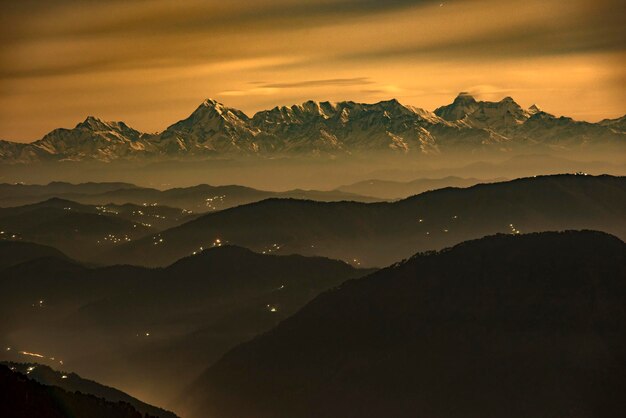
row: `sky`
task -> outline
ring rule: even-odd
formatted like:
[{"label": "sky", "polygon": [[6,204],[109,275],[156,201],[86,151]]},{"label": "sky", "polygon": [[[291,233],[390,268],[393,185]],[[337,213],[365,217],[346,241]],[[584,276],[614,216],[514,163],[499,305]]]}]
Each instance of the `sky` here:
[{"label": "sky", "polygon": [[90,114],[106,120],[122,120],[140,131],[157,132],[188,115],[207,97],[252,114],[257,110],[315,100],[375,102],[395,98],[405,104],[432,110],[453,100],[458,93],[466,90],[482,100],[498,100],[509,95],[523,106],[537,105],[550,113],[592,121],[623,116],[626,112],[626,3],[622,0],[449,0],[228,0],[0,0],[0,139],[26,142],[38,139],[56,127],[72,127]]}]

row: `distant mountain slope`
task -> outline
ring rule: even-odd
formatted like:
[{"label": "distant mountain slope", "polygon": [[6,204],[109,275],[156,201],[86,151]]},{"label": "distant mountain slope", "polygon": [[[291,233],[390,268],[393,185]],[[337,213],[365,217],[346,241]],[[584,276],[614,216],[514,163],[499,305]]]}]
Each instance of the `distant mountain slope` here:
[{"label": "distant mountain slope", "polygon": [[205,215],[188,223],[112,249],[100,256],[103,262],[119,262],[152,266],[166,264],[191,253],[201,246],[210,246],[215,239],[260,251],[277,251],[281,254],[319,255],[346,260],[356,265],[369,266],[384,266],[406,257],[418,250],[438,249],[466,240],[501,232],[511,233],[571,229],[599,229],[626,239],[626,178],[609,176],[557,175],[523,179],[507,182],[477,185],[466,189],[448,188],[425,193],[398,202],[365,204],[352,202],[326,203],[306,201],[273,199]]},{"label": "distant mountain slope", "polygon": [[129,404],[121,402],[113,403],[92,395],[69,392],[55,386],[44,385],[32,380],[20,373],[12,371],[4,365],[0,365],[0,415],[9,418],[61,418],[78,417],[101,418],[151,418],[151,415],[144,415],[137,411]]},{"label": "distant mountain slope", "polygon": [[475,178],[463,178],[451,176],[440,178],[426,178],[414,180],[406,182],[373,179],[361,181],[353,184],[341,186],[336,190],[385,199],[400,199],[419,194],[428,191],[448,187],[469,187],[481,183],[491,183],[495,182],[506,181],[505,178],[488,179],[484,180]]},{"label": "distant mountain slope", "polygon": [[384,154],[435,154],[452,152],[501,151],[520,149],[540,150],[614,145],[623,146],[626,137],[621,122],[604,121],[594,124],[551,115],[534,106],[525,110],[509,97],[498,102],[478,101],[466,93],[462,93],[450,104],[436,109],[434,113],[411,106],[405,106],[394,99],[371,104],[351,102],[308,102],[261,111],[252,117],[208,98],[189,116],[157,134],[140,133],[121,122],[106,122],[91,116],[71,129],[56,129],[37,141],[27,144],[0,141],[0,162],[25,163],[39,161],[103,161],[153,159],[208,158],[264,156],[333,156],[369,153]]},{"label": "distant mountain slope", "polygon": [[[292,190],[283,192],[264,191],[238,185],[216,186],[201,184],[196,186],[175,188],[161,190],[122,184],[120,188],[114,188],[112,183],[101,183],[75,184],[63,183],[65,187],[59,187],[58,183],[51,183],[47,185],[18,185],[0,184],[0,207],[15,206],[31,204],[52,198],[59,198],[87,204],[104,206],[114,211],[120,210],[111,206],[127,205],[140,205],[144,208],[129,208],[146,212],[157,212],[152,215],[160,215],[150,223],[164,223],[165,218],[181,218],[172,213],[159,213],[166,210],[165,206],[184,209],[188,212],[200,213],[229,208],[270,198],[294,198],[324,201],[350,201],[373,202],[382,200],[372,197],[365,196],[343,191]],[[97,188],[97,184],[103,187]]]},{"label": "distant mountain slope", "polygon": [[16,197],[29,196],[50,197],[60,197],[67,194],[81,194],[88,195],[105,193],[111,191],[136,188],[133,184],[118,182],[104,182],[96,183],[92,182],[77,184],[73,184],[65,182],[51,182],[45,185],[13,184],[0,183],[0,198],[4,198],[9,196]]},{"label": "distant mountain slope", "polygon": [[0,239],[28,241],[55,247],[72,257],[82,259],[88,257],[102,248],[141,237],[158,230],[150,224],[144,222],[132,221],[102,207],[84,205],[61,199],[51,199],[46,201],[30,205],[11,208],[0,208]]},{"label": "distant mountain slope", "polygon": [[55,248],[28,242],[16,241],[0,241],[0,270],[15,265],[40,258],[51,257],[62,259],[67,257],[63,253]]},{"label": "distant mountain slope", "polygon": [[432,418],[481,417],[546,417],[551,416],[620,417],[626,406],[622,391],[626,384],[626,338],[623,331],[626,324],[626,245],[615,237],[588,231],[510,236],[499,235],[464,243],[439,253],[418,254],[408,260],[358,280],[351,281],[321,295],[271,331],[230,351],[190,387],[186,412],[188,417],[253,418],[362,418],[427,416]]},{"label": "distant mountain slope", "polygon": [[614,119],[608,119],[602,120],[602,121],[598,123],[604,126],[607,126],[614,130],[622,133],[626,132],[626,115],[622,116],[622,117]]},{"label": "distant mountain slope", "polygon": [[85,379],[74,373],[67,373],[54,370],[47,366],[35,363],[18,363],[8,362],[3,364],[8,367],[13,371],[25,375],[30,379],[47,386],[56,386],[70,393],[79,392],[86,395],[92,395],[98,398],[102,398],[109,402],[123,402],[130,405],[142,414],[160,418],[177,418],[174,413],[147,404],[119,390],[98,383],[94,381]]},{"label": "distant mountain slope", "polygon": [[246,249],[229,246],[217,246],[178,261],[164,269],[151,269],[128,266],[88,268],[64,259],[42,258],[0,270],[0,343],[3,359],[17,362],[32,361],[33,357],[22,353],[38,353],[37,362],[63,367],[111,384],[150,403],[166,406],[172,393],[177,393],[182,384],[190,383],[206,367],[235,345],[271,328],[323,291],[366,273],[345,263],[331,259],[256,254]]}]

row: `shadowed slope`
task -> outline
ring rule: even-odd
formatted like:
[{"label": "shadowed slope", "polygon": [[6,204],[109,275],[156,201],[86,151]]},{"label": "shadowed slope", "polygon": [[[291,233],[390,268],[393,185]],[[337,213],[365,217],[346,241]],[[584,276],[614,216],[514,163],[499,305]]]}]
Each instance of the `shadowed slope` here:
[{"label": "shadowed slope", "polygon": [[188,406],[195,405],[195,416],[275,418],[350,417],[484,417],[619,416],[626,406],[622,393],[626,383],[626,339],[623,332],[626,325],[626,244],[609,235],[588,231],[507,236],[499,235],[464,243],[440,253],[418,254],[407,261],[326,292],[271,331],[229,352],[193,386]]}]

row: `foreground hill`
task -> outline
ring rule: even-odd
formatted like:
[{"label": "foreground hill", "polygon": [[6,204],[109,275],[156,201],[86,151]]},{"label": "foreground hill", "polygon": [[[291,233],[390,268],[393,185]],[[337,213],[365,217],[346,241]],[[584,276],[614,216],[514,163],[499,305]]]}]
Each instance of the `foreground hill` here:
[{"label": "foreground hill", "polygon": [[159,134],[147,134],[136,131],[122,122],[107,122],[91,116],[71,129],[56,129],[37,141],[28,144],[0,141],[0,161],[8,163],[26,163],[48,161],[93,161],[187,159],[261,156],[265,157],[298,156],[339,156],[365,154],[429,154],[489,151],[499,152],[514,150],[584,149],[611,146],[623,147],[625,135],[618,120],[599,123],[588,123],[546,113],[535,106],[525,109],[509,97],[497,102],[478,101],[466,93],[462,93],[450,104],[439,108],[433,112],[401,104],[396,99],[370,104],[348,101],[335,103],[310,101],[289,107],[284,106],[258,112],[252,118],[238,110],[209,99],[205,100],[189,117],[173,124]]},{"label": "foreground hill", "polygon": [[[373,202],[382,200],[341,190],[327,191],[305,190],[293,190],[282,192],[265,191],[237,185],[217,186],[202,184],[195,186],[161,190],[136,186],[124,183],[89,183],[77,184],[54,182],[44,185],[0,184],[0,207],[26,205],[53,198],[58,198],[90,205],[99,205],[111,211],[120,211],[120,206],[125,207],[130,206],[133,211],[138,210],[159,215],[150,221],[164,224],[166,219],[181,218],[172,213],[160,213],[167,209],[182,208],[187,215],[191,212],[199,213],[219,210],[272,198],[287,198],[308,199],[322,201],[350,201]],[[144,208],[134,208],[135,204]]]},{"label": "foreground hill", "polygon": [[418,254],[408,260],[322,294],[271,331],[229,352],[194,384],[187,399],[191,417],[247,418],[380,417],[530,417],[574,416],[578,417],[621,416],[626,406],[622,391],[626,384],[626,307],[626,245],[616,238],[602,233],[587,231],[510,236],[500,235],[463,243],[443,252]]},{"label": "foreground hill", "polygon": [[89,268],[65,259],[45,257],[0,270],[0,347],[11,347],[10,351],[0,351],[0,359],[21,362],[32,360],[69,369],[108,383],[150,403],[165,406],[183,384],[188,384],[206,367],[235,345],[271,328],[322,292],[345,281],[366,274],[342,262],[328,259],[257,254],[243,248],[224,246],[202,251],[162,269],[151,269],[127,266]]},{"label": "foreground hill", "polygon": [[308,201],[273,199],[209,214],[175,228],[115,248],[101,256],[100,261],[149,265],[164,265],[189,254],[201,247],[209,247],[216,239],[260,251],[284,254],[318,255],[345,260],[360,266],[384,266],[409,256],[416,251],[442,248],[462,241],[500,232],[512,233],[570,229],[598,229],[626,239],[626,178],[609,176],[558,175],[521,179],[508,182],[479,185],[464,189],[448,188],[425,193],[398,202],[365,204],[352,202],[325,203]]},{"label": "foreground hill", "polygon": [[70,392],[55,386],[44,385],[30,379],[26,375],[13,371],[6,366],[0,364],[0,415],[9,418],[57,418],[78,417],[101,418],[152,418],[152,415],[143,414],[134,409],[130,404],[122,402],[111,402],[95,396],[76,392]]},{"label": "foreground hill", "polygon": [[176,418],[176,415],[168,411],[147,404],[123,392],[111,387],[105,386],[94,381],[85,379],[74,373],[69,373],[57,371],[45,365],[34,363],[17,363],[10,362],[3,364],[13,371],[25,375],[30,379],[47,386],[56,386],[70,393],[79,392],[86,395],[92,395],[98,398],[102,398],[109,402],[122,402],[130,405],[143,415],[159,418]]}]

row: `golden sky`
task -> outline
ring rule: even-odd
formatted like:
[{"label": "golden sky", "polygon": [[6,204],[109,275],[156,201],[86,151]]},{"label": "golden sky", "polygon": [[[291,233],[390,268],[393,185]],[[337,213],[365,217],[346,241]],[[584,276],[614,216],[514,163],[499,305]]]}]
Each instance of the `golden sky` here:
[{"label": "golden sky", "polygon": [[203,99],[210,97],[251,114],[261,109],[313,100],[349,100],[371,102],[392,98],[430,110],[452,101],[459,91],[469,91],[479,98],[493,100],[512,95],[523,107],[535,103],[551,113],[592,121],[626,114],[626,6],[623,0],[518,0],[514,1],[492,0],[229,0],[0,0],[0,139],[33,141],[56,127],[71,127],[91,114],[107,120],[122,120],[141,131],[156,132],[189,115]]}]

